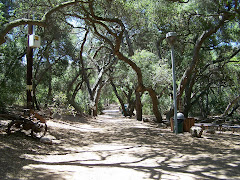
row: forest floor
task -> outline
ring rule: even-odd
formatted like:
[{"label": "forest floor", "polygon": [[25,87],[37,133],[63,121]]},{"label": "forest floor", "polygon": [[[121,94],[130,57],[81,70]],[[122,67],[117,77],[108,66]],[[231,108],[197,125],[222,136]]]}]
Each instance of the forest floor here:
[{"label": "forest floor", "polygon": [[225,132],[212,134],[203,133],[202,138],[192,138],[189,132],[177,135],[170,131],[170,127],[164,129],[155,123],[137,121],[133,118],[125,118],[121,116],[117,106],[113,106],[111,109],[105,110],[103,115],[100,115],[96,118],[82,118],[70,116],[61,116],[60,119],[52,119],[47,122],[49,128],[46,136],[54,137],[52,145],[45,144],[20,132],[14,133],[8,136],[5,132],[7,120],[0,120],[0,179],[19,179],[23,180],[27,179],[68,180],[119,180],[164,179],[168,180],[179,179],[225,179],[232,180],[240,179],[240,133]]}]

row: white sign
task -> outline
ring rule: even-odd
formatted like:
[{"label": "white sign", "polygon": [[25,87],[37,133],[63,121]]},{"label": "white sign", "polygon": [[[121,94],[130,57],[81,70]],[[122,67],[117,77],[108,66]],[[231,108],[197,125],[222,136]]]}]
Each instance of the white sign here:
[{"label": "white sign", "polygon": [[34,48],[39,48],[41,44],[41,42],[40,44],[41,40],[40,36],[38,36],[33,34],[29,36],[29,47]]}]

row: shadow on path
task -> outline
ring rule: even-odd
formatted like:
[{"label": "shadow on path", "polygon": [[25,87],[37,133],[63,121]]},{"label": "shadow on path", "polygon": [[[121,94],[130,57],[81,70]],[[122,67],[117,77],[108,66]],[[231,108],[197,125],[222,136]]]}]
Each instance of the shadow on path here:
[{"label": "shadow on path", "polygon": [[1,130],[0,139],[0,148],[1,152],[0,157],[1,162],[0,179],[77,179],[90,180],[112,179],[116,180],[137,179],[221,179],[240,179],[240,141],[239,134],[216,134],[212,135],[204,134],[202,138],[193,138],[187,133],[176,135],[168,129],[161,129],[155,124],[144,123],[128,118],[123,118],[116,106],[103,112],[105,113],[95,118],[82,120],[78,122],[77,120],[65,119],[55,120],[49,121],[49,131],[56,139],[54,145],[47,145],[26,136],[19,132],[11,135],[7,136]]}]

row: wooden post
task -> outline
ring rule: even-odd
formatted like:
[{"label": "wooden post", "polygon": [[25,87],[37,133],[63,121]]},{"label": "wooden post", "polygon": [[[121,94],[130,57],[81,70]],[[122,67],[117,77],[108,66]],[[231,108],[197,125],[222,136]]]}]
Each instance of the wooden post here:
[{"label": "wooden post", "polygon": [[33,34],[33,25],[28,25],[28,37],[27,54],[27,108],[29,109],[33,109],[33,105],[32,88],[32,74],[33,58],[33,48],[29,47],[29,35]]}]

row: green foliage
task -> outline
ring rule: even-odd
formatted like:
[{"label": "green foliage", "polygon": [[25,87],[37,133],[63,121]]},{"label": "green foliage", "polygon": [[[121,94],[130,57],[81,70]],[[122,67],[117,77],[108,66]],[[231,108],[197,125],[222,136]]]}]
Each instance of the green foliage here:
[{"label": "green foliage", "polygon": [[159,61],[158,57],[154,54],[148,51],[144,50],[135,52],[135,54],[132,58],[135,63],[141,68],[144,80],[143,78],[143,81],[145,86],[150,86],[154,84],[154,86],[159,86],[163,87],[163,84],[167,85],[170,82],[169,75],[171,76],[171,74],[170,69],[169,69],[167,64],[161,63]]},{"label": "green foliage", "polygon": [[78,92],[76,99],[76,103],[80,106],[83,111],[83,113],[88,114],[89,110],[89,100],[88,96],[89,96],[86,89],[84,90],[83,88],[83,90]]},{"label": "green foliage", "polygon": [[7,21],[5,17],[4,18],[4,14],[3,7],[4,9],[4,4],[0,2],[0,18],[1,26]]},{"label": "green foliage", "polygon": [[68,103],[67,98],[65,94],[60,92],[61,93],[56,94],[53,99],[53,105],[52,103],[53,109],[52,107],[53,113],[57,113],[63,115],[74,115],[74,117],[77,113],[74,108],[70,105]]},{"label": "green foliage", "polygon": [[14,103],[21,97],[20,95],[23,90],[25,90],[24,82],[23,77],[25,77],[25,74],[24,67],[21,61],[21,49],[19,50],[14,41],[5,46],[1,46],[0,49],[1,58],[0,59],[0,95],[1,93],[0,100],[0,105],[1,107],[5,107]]},{"label": "green foliage", "polygon": [[[229,16],[222,27],[211,36],[206,38],[200,48],[199,60],[194,71],[195,78],[191,94],[192,102],[201,95],[193,110],[198,110],[201,105],[208,106],[212,113],[221,113],[230,100],[239,93],[239,56],[235,55],[230,61],[229,57],[239,48],[240,25],[239,5],[236,0],[218,1],[206,0],[200,1],[194,0],[184,3],[162,0],[116,0],[112,1],[96,0],[94,4],[94,12],[99,16],[105,18],[119,18],[124,24],[129,37],[123,36],[121,50],[124,55],[129,54],[129,41],[135,54],[131,58],[142,71],[144,85],[153,87],[157,94],[162,111],[168,110],[172,103],[169,97],[171,91],[171,74],[170,47],[164,39],[167,32],[176,31],[178,36],[175,48],[177,77],[177,81],[180,81],[185,71],[192,62],[194,49],[197,41],[202,34],[217,25],[223,16]],[[70,6],[52,14],[45,28],[36,27],[38,33],[42,38],[42,47],[34,53],[34,82],[36,86],[36,94],[38,102],[45,103],[53,97],[63,103],[64,107],[68,107],[66,99],[67,86],[80,70],[79,55],[80,48],[86,27],[89,31],[88,38],[84,48],[84,60],[90,84],[94,84],[98,73],[97,68],[106,65],[109,58],[109,46],[93,33],[93,27],[90,21],[86,21],[85,13],[79,5]],[[0,104],[7,105],[19,101],[25,93],[25,64],[21,61],[26,49],[27,31],[26,27],[20,26],[9,32],[7,42],[1,46],[0,53],[4,55],[0,60],[0,77],[1,88]],[[8,22],[22,18],[30,18],[41,19],[45,13],[65,0],[21,0],[17,1],[1,0],[0,5],[0,28]],[[136,73],[122,61],[113,65],[110,72],[103,76],[103,81],[111,75],[121,96],[124,97],[124,92],[131,94],[131,101],[135,100],[134,93],[136,86]],[[84,84],[76,95],[76,102],[86,113],[89,108],[89,97],[86,86]],[[100,111],[106,99],[115,102],[116,98],[107,84],[99,104]],[[151,101],[148,94],[142,94],[142,100],[144,113],[152,114]],[[118,32],[118,28],[115,23],[107,22],[102,22],[113,31]],[[113,37],[108,34],[104,29],[96,25],[100,33],[114,41]],[[100,46],[106,46],[96,56],[92,58]],[[82,74],[71,89],[71,94],[81,78]],[[69,22],[80,27],[73,29]],[[89,11],[88,5],[85,3],[84,7]],[[85,17],[77,20],[76,16]]]},{"label": "green foliage", "polygon": [[5,23],[9,22],[10,18],[12,17],[14,13],[13,8],[14,6],[12,0],[1,0],[0,3],[0,30],[1,28]]},{"label": "green foliage", "polygon": [[[164,95],[160,98],[163,99],[169,99],[168,97],[168,93],[162,93],[164,92],[168,92],[168,87],[171,86],[171,81],[172,83],[171,76],[172,76],[171,69],[165,62],[166,61],[159,61],[158,57],[154,54],[148,51],[142,50],[143,51],[139,51],[135,52],[135,54],[132,58],[135,63],[141,68],[143,76],[143,81],[145,86],[148,87],[153,87],[157,94],[162,94]],[[142,99],[143,108],[143,112],[148,114],[152,114],[152,106],[151,99],[148,94],[143,94]],[[160,103],[160,109],[164,110],[165,111],[172,105],[167,101],[163,101],[165,102]],[[128,78],[130,78],[129,74],[128,73]]]}]

